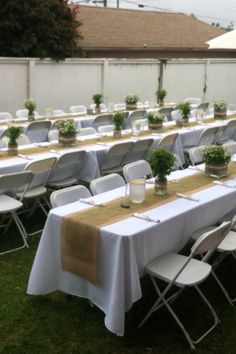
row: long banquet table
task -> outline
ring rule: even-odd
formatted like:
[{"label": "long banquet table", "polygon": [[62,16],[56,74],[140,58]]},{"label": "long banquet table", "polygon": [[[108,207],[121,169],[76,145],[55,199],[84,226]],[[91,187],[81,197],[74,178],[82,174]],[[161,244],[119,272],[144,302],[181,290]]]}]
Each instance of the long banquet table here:
[{"label": "long banquet table", "polygon": [[[88,298],[105,313],[105,325],[107,329],[118,335],[124,335],[125,327],[125,314],[142,295],[140,279],[144,274],[145,266],[154,258],[168,252],[179,252],[190,238],[191,233],[200,228],[215,222],[224,215],[236,207],[236,189],[212,184],[212,186],[192,194],[199,199],[199,202],[179,198],[145,212],[149,217],[156,217],[160,218],[160,223],[156,223],[131,217],[100,228],[100,236],[97,255],[97,284],[95,285],[76,275],[62,270],[60,260],[60,226],[63,217],[75,211],[79,211],[92,206],[77,202],[51,210],[48,217],[38,248],[34,261],[29,280],[27,293],[33,295],[47,294],[59,290],[68,294]],[[125,194],[124,188],[120,188],[98,195],[91,199],[97,202],[106,202]],[[175,183],[178,178],[196,173],[191,168],[183,171],[175,171],[169,176],[170,183]],[[230,183],[236,187],[236,180],[232,179]],[[148,184],[149,188],[154,187]]]}]

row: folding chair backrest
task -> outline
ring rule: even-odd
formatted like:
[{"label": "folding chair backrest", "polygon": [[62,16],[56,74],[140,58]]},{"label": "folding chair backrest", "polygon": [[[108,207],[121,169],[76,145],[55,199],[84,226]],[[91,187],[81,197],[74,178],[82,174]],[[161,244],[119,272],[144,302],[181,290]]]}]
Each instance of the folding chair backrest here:
[{"label": "folding chair backrest", "polygon": [[196,108],[197,109],[205,111],[207,110],[209,106],[209,102],[203,102],[199,104]]},{"label": "folding chair backrest", "polygon": [[131,112],[126,120],[125,124],[125,128],[127,129],[131,129],[132,127],[133,122],[136,120],[142,119],[146,118],[146,110],[137,110],[132,112]]},{"label": "folding chair backrest", "polygon": [[71,113],[83,114],[87,114],[87,107],[84,105],[79,105],[75,106],[70,106],[70,109]]},{"label": "folding chair backrest", "polygon": [[212,144],[217,144],[221,142],[223,138],[225,132],[226,126],[222,125],[220,126],[219,126],[216,132],[215,136],[212,141]]},{"label": "folding chair backrest", "polygon": [[173,121],[180,120],[182,119],[182,115],[180,110],[172,110],[171,114],[171,118]]},{"label": "folding chair backrest", "polygon": [[34,173],[34,176],[30,186],[30,188],[42,185],[45,186],[53,169],[57,161],[57,157],[52,157],[50,158],[45,159],[41,160],[38,160],[31,162],[26,165],[24,170],[26,171],[30,171]]},{"label": "folding chair backrest", "polygon": [[29,113],[28,109],[19,109],[21,110],[17,110],[16,113],[16,118],[20,119],[27,118],[28,118],[28,113]]},{"label": "folding chair backrest", "polygon": [[91,196],[91,194],[89,190],[85,186],[79,185],[75,185],[77,186],[74,186],[55,191],[51,194],[50,198],[50,202],[53,208],[55,208],[61,206],[78,201],[81,198],[87,198]]},{"label": "folding chair backrest", "polygon": [[75,177],[85,158],[86,152],[84,151],[72,151],[74,152],[69,152],[64,154],[59,157],[57,162],[49,178],[49,183],[61,181],[67,178],[74,177]]},{"label": "folding chair backrest", "polygon": [[166,136],[161,139],[158,145],[159,148],[161,148],[171,151],[173,148],[177,138],[178,138],[178,133],[172,133],[174,134],[170,134]]},{"label": "folding chair backrest", "polygon": [[180,158],[177,154],[174,154],[175,160],[174,165],[172,169],[173,171],[176,170],[183,169],[183,164]]},{"label": "folding chair backrest", "polygon": [[124,103],[117,103],[115,104],[114,105],[114,111],[125,110],[126,108],[126,104]]},{"label": "folding chair backrest", "polygon": [[203,162],[203,152],[206,147],[208,147],[205,145],[200,146],[194,147],[189,150],[189,158],[191,162],[192,165],[198,164]]},{"label": "folding chair backrest", "polygon": [[65,116],[66,114],[63,110],[59,109],[55,109],[51,112],[53,113],[53,117],[56,117]]},{"label": "folding chair backrest", "polygon": [[172,121],[173,120],[171,114],[172,111],[174,110],[173,107],[162,107],[164,108],[160,108],[158,111],[158,113],[164,114],[166,117],[168,121]]},{"label": "folding chair backrest", "polygon": [[96,129],[92,127],[87,127],[85,128],[80,128],[78,132],[78,136],[94,135],[98,134],[97,133]]},{"label": "folding chair backrest", "polygon": [[188,97],[184,99],[184,102],[187,102],[192,105],[192,104],[197,105],[199,105],[201,103],[201,99],[200,98]]},{"label": "folding chair backrest", "polygon": [[195,144],[199,146],[202,145],[209,145],[213,142],[218,129],[218,127],[210,127],[203,130],[203,131],[200,136],[197,144]]},{"label": "folding chair backrest", "polygon": [[31,122],[28,126],[26,130],[26,135],[29,139],[31,143],[38,143],[47,141],[48,137],[48,134],[51,127],[51,121],[47,120],[43,121],[37,121]]},{"label": "folding chair backrest", "polygon": [[0,175],[0,193],[9,193],[13,194],[19,191],[19,190],[23,190],[23,194],[21,198],[21,200],[23,199],[24,195],[24,194],[27,190],[32,180],[34,175],[31,171],[25,171],[21,172],[13,173],[10,174]]},{"label": "folding chair backrest", "polygon": [[127,154],[130,150],[132,147],[134,143],[132,142],[127,142],[123,143],[120,143],[116,144],[109,149],[106,153],[101,163],[100,169],[102,171],[118,167],[123,165],[123,162]]},{"label": "folding chair backrest", "polygon": [[12,115],[8,112],[0,112],[0,120],[8,120],[12,118]]},{"label": "folding chair backrest", "polygon": [[90,188],[91,190],[93,195],[99,194],[111,190],[121,187],[125,185],[125,182],[123,178],[118,174],[113,173],[103,177],[98,178],[94,180],[90,183]]},{"label": "folding chair backrest", "polygon": [[129,152],[122,163],[127,164],[138,160],[145,159],[146,156],[149,150],[153,143],[153,139],[149,138],[151,139],[144,139],[136,141],[131,148]]},{"label": "folding chair backrest", "polygon": [[200,254],[207,254],[204,258],[204,260],[206,260],[210,257],[208,256],[213,253],[217,247],[223,240],[227,234],[230,230],[231,226],[231,222],[227,222],[223,222],[221,225],[214,229],[210,231],[205,233],[197,239],[197,240],[194,244],[191,249],[192,256],[194,256]]},{"label": "folding chair backrest", "polygon": [[97,127],[97,128],[98,133],[102,133],[101,134],[109,132],[113,132],[115,126],[112,124],[108,125],[106,125]]},{"label": "folding chair backrest", "polygon": [[236,142],[231,142],[223,144],[223,147],[228,149],[231,153],[232,155],[235,154],[236,154]]},{"label": "folding chair backrest", "polygon": [[235,134],[236,130],[236,119],[233,119],[229,121],[226,126],[222,137],[222,140],[227,140],[231,139],[235,140],[233,138]]},{"label": "folding chair backrest", "polygon": [[94,120],[92,124],[92,128],[93,126],[96,130],[99,126],[108,125],[112,124],[112,119],[113,115],[111,114],[101,114],[103,115],[98,115]]},{"label": "folding chair backrest", "polygon": [[123,167],[123,175],[126,181],[127,182],[132,179],[141,178],[151,178],[153,177],[152,170],[148,162],[144,160],[140,160],[128,164]]},{"label": "folding chair backrest", "polygon": [[50,131],[48,133],[48,140],[51,141],[58,140],[59,134],[58,130],[56,129],[50,129]]}]

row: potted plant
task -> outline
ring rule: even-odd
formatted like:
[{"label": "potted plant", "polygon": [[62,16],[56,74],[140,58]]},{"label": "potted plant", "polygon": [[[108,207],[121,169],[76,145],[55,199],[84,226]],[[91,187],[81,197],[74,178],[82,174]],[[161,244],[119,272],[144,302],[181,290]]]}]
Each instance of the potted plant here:
[{"label": "potted plant", "polygon": [[182,118],[182,123],[181,121],[177,121],[177,124],[180,123],[179,125],[184,125],[188,123],[189,121],[189,116],[191,111],[191,107],[189,102],[180,102],[177,106],[176,108],[181,112]]},{"label": "potted plant", "polygon": [[214,118],[218,119],[219,118],[226,118],[227,106],[227,105],[226,101],[222,100],[220,101],[218,101],[214,103]]},{"label": "potted plant", "polygon": [[18,153],[18,145],[17,140],[23,132],[23,127],[19,126],[11,126],[7,129],[6,134],[6,135],[9,139],[8,146],[8,154],[11,155],[17,155]]},{"label": "potted plant", "polygon": [[117,111],[119,112],[116,112],[113,116],[113,121],[115,125],[115,128],[113,134],[115,138],[121,138],[121,134],[122,128],[124,122],[125,116],[123,112]]},{"label": "potted plant", "polygon": [[161,113],[151,113],[151,112],[147,114],[148,124],[149,129],[152,130],[160,130],[162,128],[164,120],[165,120],[165,115]]},{"label": "potted plant", "polygon": [[25,102],[25,107],[28,111],[28,119],[29,121],[33,121],[34,119],[34,113],[36,109],[37,105],[36,101],[33,99],[26,99]]},{"label": "potted plant", "polygon": [[57,125],[57,127],[59,134],[58,140],[60,144],[65,145],[74,145],[76,141],[77,128],[77,124],[72,120],[61,120]]},{"label": "potted plant", "polygon": [[203,151],[203,160],[205,163],[205,174],[208,176],[221,178],[222,177],[227,176],[228,170],[228,165],[231,159],[231,154],[229,150],[220,145],[213,145],[206,147]]},{"label": "potted plant", "polygon": [[96,106],[95,111],[96,109],[96,113],[100,113],[100,105],[102,102],[102,94],[98,93],[96,94],[94,94],[92,98],[94,103]]},{"label": "potted plant", "polygon": [[167,91],[165,90],[166,89],[160,88],[156,91],[155,95],[156,94],[157,98],[157,102],[161,108],[162,107],[164,106],[164,98],[166,97],[167,93]]},{"label": "potted plant", "polygon": [[167,180],[166,176],[170,174],[175,162],[175,156],[170,152],[167,150],[158,148],[150,152],[148,160],[151,166],[153,173],[154,176],[156,176],[155,181],[154,194],[159,195],[165,195],[167,190]]},{"label": "potted plant", "polygon": [[138,95],[134,94],[129,94],[125,97],[126,109],[129,110],[133,110],[137,109],[137,103],[139,99]]}]

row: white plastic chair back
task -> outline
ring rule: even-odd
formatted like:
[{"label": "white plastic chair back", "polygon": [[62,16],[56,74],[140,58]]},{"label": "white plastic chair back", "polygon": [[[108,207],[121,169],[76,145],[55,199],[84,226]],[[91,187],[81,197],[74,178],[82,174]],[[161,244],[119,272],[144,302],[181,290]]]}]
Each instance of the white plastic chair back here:
[{"label": "white plastic chair back", "polygon": [[184,99],[184,103],[185,102],[190,104],[192,108],[196,108],[201,102],[201,99],[199,98],[188,97]]},{"label": "white plastic chair back", "polygon": [[227,125],[226,125],[224,130],[221,136],[220,141],[221,142],[226,142],[228,140],[234,140],[234,138],[236,131],[236,119],[231,119],[233,120],[228,121]]},{"label": "white plastic chair back", "polygon": [[236,142],[231,142],[223,144],[223,147],[228,149],[231,153],[231,155],[236,154]]},{"label": "white plastic chair back", "polygon": [[189,158],[192,165],[194,165],[199,164],[203,162],[203,152],[206,147],[208,147],[205,145],[201,145],[203,146],[194,147],[189,150]]},{"label": "white plastic chair back", "polygon": [[180,158],[177,154],[174,154],[175,160],[174,165],[172,169],[172,170],[176,170],[183,169],[183,164]]},{"label": "white plastic chair back", "polygon": [[146,118],[146,110],[137,110],[132,112],[131,112],[126,120],[125,124],[125,128],[127,129],[131,129],[132,127],[132,125],[135,120],[144,119]]},{"label": "white plastic chair back", "polygon": [[111,173],[113,169],[117,170],[121,170],[123,166],[123,162],[127,154],[133,146],[133,142],[126,142],[124,143],[120,143],[116,144],[109,149],[104,156],[104,157],[101,163],[100,169],[101,173],[105,173],[110,171]]},{"label": "white plastic chair back", "polygon": [[128,164],[123,167],[123,175],[126,181],[127,182],[132,179],[141,178],[151,178],[153,177],[152,170],[149,163],[147,161],[143,160],[139,160]]},{"label": "white plastic chair back", "polygon": [[123,162],[124,164],[128,164],[135,161],[145,159],[149,150],[151,147],[153,143],[153,139],[151,138],[149,139],[144,139],[136,141],[131,148],[129,152],[125,158]]},{"label": "white plastic chair back", "polygon": [[49,141],[53,141],[58,140],[59,134],[58,130],[56,129],[50,129],[50,131],[48,133],[48,139]]},{"label": "white plastic chair back", "polygon": [[50,184],[60,182],[71,178],[77,180],[78,178],[77,173],[78,175],[78,171],[82,164],[85,158],[86,152],[84,151],[72,151],[74,152],[69,152],[64,154],[59,157],[57,163],[52,172],[49,178],[48,184]]},{"label": "white plastic chair back", "polygon": [[199,104],[196,108],[198,110],[204,110],[202,111],[206,112],[209,106],[209,102],[203,102]]},{"label": "white plastic chair back", "polygon": [[173,121],[183,120],[181,119],[183,118],[180,110],[172,110],[171,113],[171,117]]},{"label": "white plastic chair back", "polygon": [[28,120],[28,111],[29,113],[28,109],[19,109],[21,110],[17,110],[16,113],[16,118],[19,119],[23,119],[27,118]]},{"label": "white plastic chair back", "polygon": [[80,128],[78,132],[78,136],[94,135],[98,134],[97,133],[96,129],[92,127],[87,127],[85,128]]},{"label": "white plastic chair back", "polygon": [[179,135],[178,133],[172,133],[162,138],[159,142],[158,147],[161,148],[168,150],[168,151],[172,151],[174,147],[176,141]]},{"label": "white plastic chair back", "polygon": [[6,193],[5,194],[9,193],[14,195],[16,193],[20,190],[23,191],[20,201],[22,201],[23,198],[25,193],[29,187],[30,184],[33,178],[33,173],[29,171],[23,171],[25,172],[20,172],[8,174],[0,175],[0,194]]},{"label": "white plastic chair back", "polygon": [[31,122],[28,126],[26,130],[26,135],[29,139],[31,143],[37,143],[44,142],[48,140],[48,134],[51,127],[51,121],[47,120],[43,120],[45,121],[37,121]]},{"label": "white plastic chair back", "polygon": [[125,186],[125,182],[123,178],[118,174],[113,173],[113,174],[108,175],[103,177],[98,178],[94,180],[90,183],[90,188],[92,192],[93,195],[99,194],[105,192],[124,186]]},{"label": "white plastic chair back", "polygon": [[[24,145],[30,144],[29,138],[25,135],[23,134],[21,134],[17,140],[17,142],[19,146]],[[7,147],[10,139],[6,136],[5,135],[2,139],[2,143],[4,147]]]},{"label": "white plastic chair back", "polygon": [[78,105],[76,106],[70,106],[70,112],[74,114],[82,115],[86,115],[87,113],[87,107],[84,105]]},{"label": "white plastic chair back", "polygon": [[30,186],[30,190],[34,187],[40,186],[44,186],[46,185],[50,175],[57,161],[57,157],[51,157],[46,159],[33,161],[34,162],[30,162],[25,166],[24,171],[30,171],[34,173],[34,176]]},{"label": "white plastic chair back", "polygon": [[218,128],[219,127],[208,127],[210,128],[206,128],[201,134],[198,141],[197,146],[206,145],[210,145],[214,141]]},{"label": "white plastic chair back", "polygon": [[0,112],[0,120],[8,120],[12,119],[12,115],[8,112]]},{"label": "white plastic chair back", "polygon": [[[107,106],[103,103],[102,102],[99,106],[100,110],[101,113],[105,113],[109,111],[108,110]],[[89,108],[93,111],[94,114],[96,111],[96,104],[92,103],[94,104],[90,104]]]},{"label": "white plastic chair back", "polygon": [[67,116],[66,115],[66,114],[63,110],[59,109],[55,109],[52,111],[53,117]]},{"label": "white plastic chair back", "polygon": [[126,103],[118,103],[114,104],[114,111],[125,110],[126,108]]},{"label": "white plastic chair back", "polygon": [[108,125],[100,126],[97,128],[97,132],[101,134],[110,132],[114,132],[113,131],[115,127],[115,126],[111,124],[112,125]]},{"label": "white plastic chair back", "polygon": [[173,110],[173,107],[164,107],[159,109],[158,108],[158,113],[164,114],[166,118],[167,121],[171,121],[173,120],[171,114]]},{"label": "white plastic chair back", "polygon": [[85,186],[79,185],[78,185],[66,188],[56,191],[53,192],[50,197],[50,202],[53,208],[59,207],[64,205],[78,201],[81,198],[86,198],[91,197],[91,194],[89,190]]},{"label": "white plastic chair back", "polygon": [[103,115],[98,115],[94,120],[92,124],[92,127],[96,129],[100,126],[109,125],[111,125],[113,123],[112,119],[113,115],[111,114],[101,114]]}]

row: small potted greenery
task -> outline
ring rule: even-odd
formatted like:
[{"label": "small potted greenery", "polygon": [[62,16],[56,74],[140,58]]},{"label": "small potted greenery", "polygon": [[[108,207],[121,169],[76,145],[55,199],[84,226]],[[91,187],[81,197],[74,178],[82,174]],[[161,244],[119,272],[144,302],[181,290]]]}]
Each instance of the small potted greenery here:
[{"label": "small potted greenery", "polygon": [[220,178],[227,176],[228,170],[228,165],[231,159],[231,154],[229,150],[220,145],[213,145],[206,147],[203,151],[203,160],[205,163],[205,174],[208,176]]},{"label": "small potted greenery", "polygon": [[59,134],[58,138],[58,142],[63,145],[66,146],[74,145],[76,142],[76,135],[78,131],[77,128],[77,124],[72,120],[62,120],[57,123],[57,127]]},{"label": "small potted greenery", "polygon": [[165,90],[166,89],[160,88],[156,91],[155,95],[156,94],[157,98],[157,102],[161,108],[162,107],[164,106],[164,98],[166,97],[167,93],[167,91]]},{"label": "small potted greenery", "polygon": [[148,124],[149,129],[154,131],[162,129],[163,123],[165,119],[165,115],[161,113],[153,113],[151,112],[147,114]]},{"label": "small potted greenery", "polygon": [[113,136],[116,138],[121,138],[122,127],[124,122],[125,116],[123,112],[117,111],[119,112],[116,112],[113,116],[113,121],[115,125],[115,130],[114,128]]},{"label": "small potted greenery", "polygon": [[177,106],[176,108],[181,112],[182,117],[182,121],[177,121],[177,124],[180,125],[185,125],[189,122],[189,118],[191,110],[191,107],[189,102],[180,102]]},{"label": "small potted greenery", "polygon": [[25,107],[28,111],[28,119],[29,121],[33,121],[34,119],[34,113],[36,109],[37,105],[36,101],[33,99],[26,99],[25,102]]},{"label": "small potted greenery", "polygon": [[165,195],[167,191],[167,180],[166,176],[170,174],[174,165],[175,161],[175,157],[172,153],[167,150],[166,150],[158,148],[156,149],[151,151],[149,155],[148,160],[151,166],[153,173],[154,176],[156,176],[155,181],[154,194],[159,195]]},{"label": "small potted greenery", "polygon": [[126,109],[129,110],[133,110],[137,109],[137,103],[139,99],[138,95],[134,94],[129,94],[125,97]]},{"label": "small potted greenery", "polygon": [[216,119],[220,119],[218,118],[222,119],[226,118],[227,106],[227,105],[226,101],[222,100],[220,101],[218,101],[214,103],[214,118]]},{"label": "small potted greenery", "polygon": [[23,127],[19,126],[10,126],[7,130],[5,135],[9,138],[8,147],[8,154],[11,155],[17,155],[18,153],[18,145],[17,140],[23,132]]},{"label": "small potted greenery", "polygon": [[96,106],[95,110],[98,115],[101,111],[100,110],[100,105],[102,102],[102,94],[98,93],[96,94],[94,94],[92,98],[94,103]]}]

